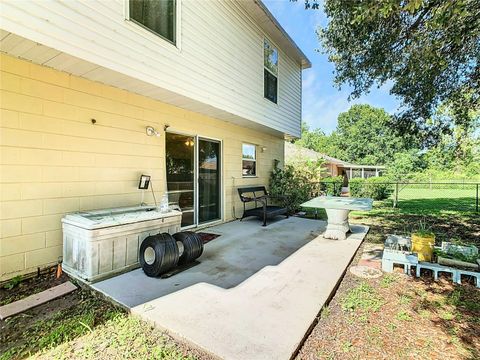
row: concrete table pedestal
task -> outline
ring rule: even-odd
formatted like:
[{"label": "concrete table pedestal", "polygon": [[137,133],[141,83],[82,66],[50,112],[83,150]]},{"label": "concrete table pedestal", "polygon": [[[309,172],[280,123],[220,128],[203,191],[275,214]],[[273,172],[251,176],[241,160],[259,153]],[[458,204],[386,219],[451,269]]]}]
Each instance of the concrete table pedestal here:
[{"label": "concrete table pedestal", "polygon": [[347,234],[350,230],[348,219],[349,212],[353,210],[368,211],[372,209],[373,200],[368,198],[334,197],[336,196],[320,196],[299,205],[304,208],[312,208],[316,209],[323,208],[325,209],[328,217],[328,222],[326,230],[323,237],[327,239],[344,240],[347,238]]},{"label": "concrete table pedestal", "polygon": [[350,225],[349,227],[348,217],[350,210],[332,209],[325,209],[328,217],[328,222],[326,230],[323,237],[327,239],[341,240],[345,240],[347,236],[346,234],[350,231]]}]

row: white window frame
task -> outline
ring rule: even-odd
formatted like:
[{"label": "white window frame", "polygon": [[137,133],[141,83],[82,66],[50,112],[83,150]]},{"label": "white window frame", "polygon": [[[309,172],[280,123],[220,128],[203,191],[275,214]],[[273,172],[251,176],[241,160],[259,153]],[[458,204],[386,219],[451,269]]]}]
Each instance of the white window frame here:
[{"label": "white window frame", "polygon": [[[241,167],[242,173],[242,177],[245,178],[253,178],[258,177],[257,157],[257,146],[254,144],[249,143],[245,142],[242,142],[242,150],[241,148],[242,154],[242,169]],[[243,172],[243,162],[245,161],[250,161],[255,163],[255,174],[251,175],[244,175]],[[253,159],[249,158],[244,158],[243,147],[245,145],[249,145],[254,147],[254,157]]]},{"label": "white window frame", "polygon": [[[275,102],[265,97],[265,79],[263,74],[262,72],[263,80],[263,98],[271,104],[278,105],[279,99],[279,85],[280,63],[280,53],[278,49],[278,46],[272,42],[269,38],[265,37],[264,37],[262,45],[262,51],[263,67],[264,71],[267,70],[271,75],[275,76],[276,80],[276,99],[277,101]],[[277,73],[276,75],[269,70],[265,65],[265,52],[264,54],[265,41],[267,41],[268,42],[270,46],[274,47],[277,52]]]},{"label": "white window frame", "polygon": [[129,6],[130,0],[124,0],[124,13],[125,23],[134,31],[140,35],[160,45],[170,49],[181,50],[181,6],[182,0],[175,0],[176,11],[175,12],[175,43],[171,42],[170,40],[141,24],[135,20],[130,18],[130,8]]}]

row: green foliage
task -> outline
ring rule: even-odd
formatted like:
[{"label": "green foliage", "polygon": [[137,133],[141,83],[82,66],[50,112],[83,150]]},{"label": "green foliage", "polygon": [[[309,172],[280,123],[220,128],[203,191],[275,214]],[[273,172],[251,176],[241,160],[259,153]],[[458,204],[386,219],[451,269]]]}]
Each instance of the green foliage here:
[{"label": "green foliage", "polygon": [[20,284],[23,279],[24,278],[20,275],[17,275],[8,281],[4,286],[5,289],[10,290],[14,288],[18,285]]},{"label": "green foliage", "polygon": [[322,130],[318,129],[314,129],[310,130],[309,126],[304,122],[302,122],[302,129],[301,138],[295,141],[295,144],[310,149],[332,156],[334,156],[337,154],[337,150],[336,143],[333,139],[332,135],[326,135]]},{"label": "green foliage", "polygon": [[383,177],[371,177],[367,179],[358,178],[354,178],[349,180],[350,195],[353,197],[370,198],[377,200],[384,200],[388,198],[391,194],[393,190],[392,185],[388,183],[389,180]]},{"label": "green foliage", "polygon": [[477,264],[477,259],[480,256],[476,255],[471,255],[463,254],[462,252],[458,251],[454,251],[446,252],[440,249],[436,248],[435,247],[434,252],[437,256],[438,256],[449,259],[453,259],[462,261],[470,263]]},{"label": "green foliage", "polygon": [[458,124],[468,122],[468,112],[480,108],[480,84],[478,80],[480,44],[480,23],[478,19],[480,11],[480,4],[479,0],[445,1],[411,0],[407,1],[388,0],[382,1],[366,1],[358,0],[346,1],[326,0],[323,7],[328,19],[326,27],[317,31],[325,53],[329,54],[329,60],[335,64],[335,83],[339,86],[346,84],[353,88],[352,97],[357,97],[368,92],[371,87],[393,83],[390,92],[402,100],[402,111],[397,124],[407,134],[413,130],[424,131],[431,127],[435,128],[438,124],[425,124],[440,103],[450,103]]},{"label": "green foliage", "polygon": [[343,177],[341,176],[337,176],[333,177],[326,177],[322,179],[321,180],[321,189],[320,187],[321,192],[327,194],[325,195],[334,196],[340,196],[343,183]]},{"label": "green foliage", "polygon": [[344,311],[354,311],[358,310],[369,311],[378,311],[381,307],[384,304],[378,294],[373,287],[365,282],[362,282],[361,284],[354,288],[349,291],[341,302],[341,306]]},{"label": "green foliage", "polygon": [[408,312],[404,310],[400,310],[397,314],[396,317],[398,320],[407,321],[412,321],[412,317]]},{"label": "green foliage", "polygon": [[435,237],[435,235],[432,229],[433,224],[431,224],[425,219],[418,221],[412,233],[414,235],[416,235],[420,237]]},{"label": "green foliage", "polygon": [[362,164],[387,165],[386,173],[391,181],[400,181],[411,180],[415,181],[476,179],[480,181],[480,112],[470,112],[469,125],[455,125],[449,106],[442,106],[429,121],[433,123],[444,123],[449,124],[445,132],[429,136],[439,138],[438,142],[422,147],[422,136],[416,136],[405,134],[399,134],[394,128],[391,117],[381,109],[377,109],[367,105],[354,105],[347,112],[340,114],[337,129],[330,135],[326,135],[319,130],[310,130],[306,125],[302,125],[302,138],[295,143],[302,146],[351,163]]},{"label": "green foliage", "polygon": [[386,172],[389,179],[393,181],[403,181],[408,179],[412,177],[414,173],[417,173],[423,169],[423,164],[420,157],[418,150],[412,149],[413,150],[400,152],[394,154],[391,162],[387,166],[387,170]]},{"label": "green foliage", "polygon": [[404,141],[406,137],[399,137],[392,129],[392,118],[384,109],[376,108],[365,104],[363,105],[353,105],[348,111],[344,112],[339,115],[337,128],[335,132],[337,145],[341,149],[341,160],[364,165],[385,165],[397,152],[402,151],[413,145]]},{"label": "green foliage", "polygon": [[330,135],[326,135],[318,129],[310,131],[307,125],[302,125],[302,138],[296,142],[299,145],[342,160],[363,165],[382,165],[388,163],[393,157],[397,153],[413,147],[419,143],[405,136],[399,136],[392,128],[392,117],[383,109],[377,108],[364,104],[362,105],[354,105],[347,111],[339,115],[337,129]]},{"label": "green foliage", "polygon": [[363,189],[365,181],[365,180],[361,178],[354,178],[349,180],[349,188],[350,196],[355,197],[362,197],[363,195]]},{"label": "green foliage", "polygon": [[269,192],[274,196],[284,196],[286,197],[283,205],[287,207],[290,213],[292,213],[299,209],[300,204],[308,200],[311,192],[311,184],[304,179],[303,176],[299,176],[299,174],[292,165],[285,165],[284,169],[277,167],[273,170],[270,176]]},{"label": "green foliage", "polygon": [[380,286],[383,288],[387,288],[389,287],[397,281],[397,275],[393,273],[385,273],[380,283]]},{"label": "green foliage", "polygon": [[[275,196],[285,196],[284,206],[288,208],[291,213],[299,210],[299,205],[304,202],[310,199],[312,194],[315,193],[319,183],[323,180],[322,176],[324,175],[325,171],[323,158],[318,160],[294,161],[285,165],[283,169],[276,166],[270,176],[270,184],[269,189],[271,194]],[[327,186],[333,194],[333,186],[336,186],[342,177],[336,177],[334,178],[325,178],[329,183]],[[341,185],[337,187],[341,189]]]}]

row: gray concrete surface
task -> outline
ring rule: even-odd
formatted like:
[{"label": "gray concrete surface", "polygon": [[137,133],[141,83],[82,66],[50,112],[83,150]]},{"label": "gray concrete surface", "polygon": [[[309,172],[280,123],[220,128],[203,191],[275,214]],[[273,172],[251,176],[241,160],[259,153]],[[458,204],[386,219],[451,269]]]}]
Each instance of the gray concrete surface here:
[{"label": "gray concrete surface", "polygon": [[134,313],[174,336],[196,345],[224,359],[289,359],[302,340],[304,335],[333,290],[368,230],[366,226],[352,226],[353,233],[345,240],[329,240],[319,236],[325,229],[325,222],[294,217],[275,222],[264,229],[257,220],[238,221],[210,228],[206,231],[223,235],[206,245],[200,264],[168,279],[154,279],[146,277],[140,269],[97,283],[93,287],[125,305]]},{"label": "gray concrete surface", "polygon": [[292,217],[288,219],[279,216],[277,220],[266,227],[261,227],[261,222],[254,218],[231,222],[212,227],[201,231],[222,235],[205,245],[204,252],[199,259],[200,264],[166,279],[152,278],[146,276],[140,268],[136,270],[96,283],[93,287],[111,297],[116,301],[130,308],[183,289],[192,285],[203,282],[227,289],[231,288],[241,283],[266,266],[278,264],[297,250],[323,232],[326,224],[322,221],[317,221]]}]

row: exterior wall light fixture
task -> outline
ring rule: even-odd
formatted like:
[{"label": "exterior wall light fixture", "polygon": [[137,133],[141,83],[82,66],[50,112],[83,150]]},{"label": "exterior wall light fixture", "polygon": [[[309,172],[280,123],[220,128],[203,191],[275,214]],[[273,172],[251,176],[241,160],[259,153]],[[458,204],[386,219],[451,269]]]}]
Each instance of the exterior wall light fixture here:
[{"label": "exterior wall light fixture", "polygon": [[159,137],[160,135],[160,133],[156,131],[153,127],[149,126],[147,126],[146,129],[146,134],[149,136],[155,136]]}]

